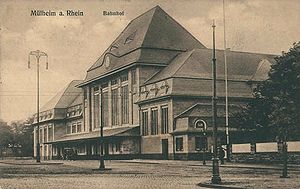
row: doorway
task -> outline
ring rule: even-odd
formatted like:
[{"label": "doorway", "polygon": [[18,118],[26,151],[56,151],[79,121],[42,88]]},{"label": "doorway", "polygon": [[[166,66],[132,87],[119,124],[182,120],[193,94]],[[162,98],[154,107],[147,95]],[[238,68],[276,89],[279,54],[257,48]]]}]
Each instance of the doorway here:
[{"label": "doorway", "polygon": [[168,158],[168,139],[162,139],[162,158],[165,160],[169,159]]}]

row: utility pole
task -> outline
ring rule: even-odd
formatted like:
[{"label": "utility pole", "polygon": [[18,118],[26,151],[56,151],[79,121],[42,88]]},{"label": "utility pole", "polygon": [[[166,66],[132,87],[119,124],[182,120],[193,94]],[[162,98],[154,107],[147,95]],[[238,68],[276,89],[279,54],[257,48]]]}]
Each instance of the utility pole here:
[{"label": "utility pole", "polygon": [[40,85],[39,82],[40,74],[39,69],[40,65],[39,67],[40,56],[41,58],[42,56],[46,57],[46,69],[48,69],[48,55],[44,52],[37,50],[35,51],[31,51],[28,56],[28,68],[30,68],[30,56],[35,56],[37,60],[36,63],[37,61],[37,134],[36,155],[36,162],[39,163],[40,163],[40,138],[39,133],[40,135],[39,126],[39,89],[40,91],[39,86]]},{"label": "utility pole", "polygon": [[212,81],[213,87],[212,106],[212,114],[213,134],[213,147],[212,172],[212,178],[211,180],[212,184],[217,184],[221,183],[221,178],[219,174],[219,160],[217,154],[217,149],[218,151],[217,144],[218,146],[217,137],[217,125],[216,121],[217,117],[217,104],[216,85],[216,68],[215,41],[215,23],[213,20],[213,26],[212,24],[213,32],[213,50],[212,55],[213,53],[212,62],[212,67],[213,83]]},{"label": "utility pole", "polygon": [[231,148],[230,144],[229,135],[229,123],[228,106],[228,75],[227,60],[227,56],[226,37],[226,33],[225,10],[225,0],[223,0],[223,20],[224,28],[223,32],[224,36],[223,35],[224,41],[224,66],[225,88],[225,120],[226,138],[226,146],[227,162],[230,162],[231,160],[231,152],[230,148]]}]

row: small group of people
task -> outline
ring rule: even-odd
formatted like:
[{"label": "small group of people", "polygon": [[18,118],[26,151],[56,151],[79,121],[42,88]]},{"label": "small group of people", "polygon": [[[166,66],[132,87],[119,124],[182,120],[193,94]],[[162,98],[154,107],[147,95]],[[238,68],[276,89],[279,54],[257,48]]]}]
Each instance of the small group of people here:
[{"label": "small group of people", "polygon": [[63,160],[73,160],[73,161],[77,159],[77,151],[73,150],[75,149],[69,148],[65,148],[63,152]]}]

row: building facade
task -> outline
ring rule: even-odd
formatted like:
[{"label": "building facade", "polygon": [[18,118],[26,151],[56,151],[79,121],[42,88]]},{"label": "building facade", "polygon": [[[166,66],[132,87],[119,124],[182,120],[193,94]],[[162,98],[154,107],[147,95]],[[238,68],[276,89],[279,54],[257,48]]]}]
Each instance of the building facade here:
[{"label": "building facade", "polygon": [[[50,158],[59,158],[63,156],[65,149],[71,148],[75,150],[80,158],[94,159],[99,157],[99,141],[101,122],[104,129],[105,158],[112,159],[144,158],[167,159],[193,159],[210,158],[212,142],[211,104],[212,88],[211,63],[212,50],[207,48],[176,21],[157,5],[143,14],[132,20],[122,32],[100,57],[87,71],[86,78],[71,86],[69,90],[76,90],[80,94],[61,109],[51,107],[45,112],[55,114],[55,111],[61,111],[61,118],[49,118],[41,122],[40,131],[41,150],[43,156]],[[228,69],[228,81],[229,107],[230,113],[234,113],[251,98],[253,89],[257,83],[267,78],[267,73],[275,56],[269,55],[228,51],[227,55]],[[217,58],[218,117],[219,137],[220,144],[225,144],[225,98],[224,55],[222,50],[217,50],[216,54]],[[62,95],[61,98],[73,98],[72,94],[67,96]],[[44,136],[48,136],[47,140],[43,140]],[[231,133],[236,132],[231,128]],[[53,134],[50,138],[49,133]]]}]

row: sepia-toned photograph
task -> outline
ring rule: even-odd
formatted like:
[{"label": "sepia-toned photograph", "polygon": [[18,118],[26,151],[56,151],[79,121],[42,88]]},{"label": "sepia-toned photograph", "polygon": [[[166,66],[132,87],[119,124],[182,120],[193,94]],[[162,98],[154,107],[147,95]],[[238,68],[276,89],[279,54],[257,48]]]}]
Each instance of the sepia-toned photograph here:
[{"label": "sepia-toned photograph", "polygon": [[0,5],[0,189],[187,189],[223,188],[228,189],[300,189],[300,7],[299,0],[111,0],[18,0],[1,0]]}]

